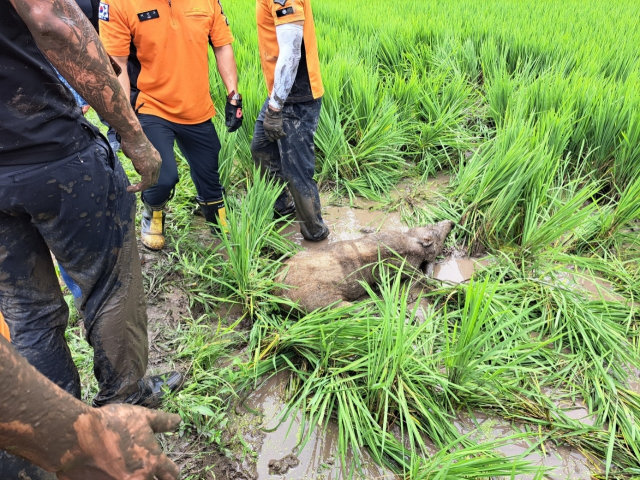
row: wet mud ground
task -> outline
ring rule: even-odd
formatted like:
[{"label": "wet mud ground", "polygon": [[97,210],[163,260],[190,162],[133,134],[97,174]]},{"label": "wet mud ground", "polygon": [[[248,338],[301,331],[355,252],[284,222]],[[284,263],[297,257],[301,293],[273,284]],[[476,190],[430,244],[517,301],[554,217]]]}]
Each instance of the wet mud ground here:
[{"label": "wet mud ground", "polygon": [[[164,449],[182,467],[183,477],[217,480],[292,480],[313,479],[336,480],[350,478],[349,473],[337,453],[337,425],[330,422],[326,430],[314,430],[303,448],[299,448],[300,416],[291,415],[286,421],[280,421],[284,410],[288,376],[281,373],[260,383],[253,391],[229,408],[228,434],[242,439],[238,451],[219,452],[213,445],[201,441],[195,436],[163,436]],[[164,279],[152,277],[151,266],[162,255],[140,248],[143,264],[149,286],[149,306],[150,372],[155,373],[175,368],[185,371],[189,365],[175,365],[166,363],[167,353],[174,349],[172,337],[189,307],[189,297],[175,285],[167,289],[154,288],[153,282],[161,283]],[[330,204],[330,198],[323,198],[323,215],[332,232],[328,242],[358,238],[365,232],[394,229],[406,229],[397,210],[390,212],[383,211],[373,202],[358,200],[351,206]],[[557,447],[549,442],[544,452],[533,451],[525,457],[532,463],[554,468],[546,477],[553,480],[590,478],[590,459],[571,447]],[[460,415],[456,424],[460,432],[470,432],[477,441],[504,438],[518,432],[520,426],[479,412]],[[448,256],[437,262],[429,274],[443,282],[459,283],[467,281],[476,269],[481,268],[487,259],[467,257],[456,251],[450,251]],[[364,458],[362,471],[352,477],[359,479],[394,479],[398,477],[374,464],[369,458]],[[616,298],[605,283],[596,283],[575,278],[568,271],[567,279],[578,284],[594,297]],[[592,423],[585,407],[579,401],[570,405],[561,405],[572,417],[588,424]],[[512,442],[499,450],[506,455],[520,455],[531,447],[526,441]],[[293,225],[285,231],[294,242],[308,249],[319,248],[318,244],[304,241]],[[411,184],[399,189],[398,197],[420,195]],[[446,183],[446,178],[439,177],[430,185],[425,185],[425,191]],[[631,386],[640,393],[640,383]],[[523,480],[533,477],[519,476]]]}]

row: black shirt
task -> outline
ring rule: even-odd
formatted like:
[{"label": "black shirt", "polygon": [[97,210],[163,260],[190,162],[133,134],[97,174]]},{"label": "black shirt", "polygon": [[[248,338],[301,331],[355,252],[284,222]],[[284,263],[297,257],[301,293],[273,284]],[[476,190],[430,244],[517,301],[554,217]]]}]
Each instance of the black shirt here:
[{"label": "black shirt", "polygon": [[0,74],[0,166],[33,164],[54,161],[70,155],[88,146],[91,139],[87,124],[68,89],[62,85],[50,63],[36,45],[32,36],[24,23],[8,0],[0,0]]},{"label": "black shirt", "polygon": [[303,40],[301,48],[301,56],[295,80],[285,103],[295,103],[312,101],[313,97],[306,59],[306,50]]}]

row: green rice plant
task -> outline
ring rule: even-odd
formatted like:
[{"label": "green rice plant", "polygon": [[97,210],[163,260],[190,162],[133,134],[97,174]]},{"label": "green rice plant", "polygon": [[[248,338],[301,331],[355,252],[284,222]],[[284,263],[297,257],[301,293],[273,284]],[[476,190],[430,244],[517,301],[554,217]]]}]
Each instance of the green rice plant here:
[{"label": "green rice plant", "polygon": [[534,134],[529,124],[514,124],[502,132],[481,151],[473,155],[458,173],[452,194],[463,207],[461,221],[473,235],[469,240],[470,249],[475,250],[482,246],[495,248],[517,244],[522,230],[525,202],[524,197],[530,186],[537,178],[541,168],[553,160],[540,145],[531,145],[530,136]]},{"label": "green rice plant", "polygon": [[[377,90],[377,84],[371,80],[376,78],[375,73],[360,69],[352,69],[350,60],[337,58],[332,64],[333,72],[329,80],[340,86],[342,96],[350,102],[346,107],[339,98],[333,97],[324,100],[319,124],[316,136],[316,144],[318,148],[318,159],[317,166],[319,184],[332,183],[337,190],[346,192],[350,196],[358,194],[375,199],[388,192],[404,173],[403,147],[407,144],[407,122],[398,118],[396,106]],[[328,82],[327,89],[332,84]]]},{"label": "green rice plant", "polygon": [[227,228],[223,230],[220,236],[220,249],[224,260],[220,266],[218,273],[211,277],[212,283],[221,289],[221,300],[240,303],[248,317],[253,317],[259,305],[272,301],[277,303],[278,299],[270,293],[277,285],[276,277],[282,265],[281,260],[295,250],[294,244],[280,234],[287,224],[274,218],[273,207],[282,189],[265,179],[256,169],[251,184],[247,184],[247,193],[239,205],[227,209]]},{"label": "green rice plant", "polygon": [[507,438],[455,450],[448,448],[444,448],[440,450],[424,464],[419,464],[412,469],[408,477],[415,480],[458,480],[496,478],[517,478],[522,475],[534,474],[533,478],[536,480],[544,478],[544,473],[548,470],[544,467],[535,467],[524,460],[514,459],[507,459],[495,453],[498,448],[508,442],[516,441],[522,437],[515,435]]},{"label": "green rice plant", "polygon": [[536,255],[545,249],[554,249],[562,251],[569,251],[580,241],[583,234],[593,220],[597,206],[592,200],[599,190],[599,185],[592,183],[586,183],[582,188],[578,188],[581,182],[573,181],[564,188],[554,187],[547,189],[545,198],[540,198],[545,194],[539,191],[530,197],[526,202],[521,244],[522,251],[527,253],[531,257]]},{"label": "green rice plant", "polygon": [[454,72],[433,72],[427,77],[422,79],[416,112],[416,118],[420,121],[417,139],[417,145],[413,147],[418,155],[417,164],[420,172],[432,174],[447,167],[454,168],[456,163],[451,161],[452,157],[456,158],[471,149],[477,138],[470,126],[476,113],[476,98],[465,77]]},{"label": "green rice plant", "polygon": [[640,175],[630,182],[619,194],[619,200],[608,208],[603,209],[601,217],[601,225],[598,239],[606,245],[610,245],[623,228],[628,226],[634,221],[640,220]]},{"label": "green rice plant", "polygon": [[186,362],[185,373],[185,383],[180,391],[168,397],[165,408],[181,415],[183,422],[180,427],[181,435],[190,430],[206,443],[222,444],[223,440],[222,434],[229,419],[228,410],[232,402],[237,399],[236,386],[240,381],[241,370],[235,367],[235,361],[229,360],[234,348],[242,339],[234,330],[232,326],[225,326],[220,322],[212,322],[210,317],[204,316],[197,319],[186,319],[185,323],[179,325],[174,340],[178,347],[175,353],[175,359],[180,362]]},{"label": "green rice plant", "polygon": [[636,109],[631,115],[627,129],[621,132],[621,143],[614,155],[613,174],[615,185],[619,191],[624,189],[631,183],[640,176],[640,114]]},{"label": "green rice plant", "polygon": [[213,313],[220,303],[240,304],[244,315],[253,316],[259,304],[281,301],[271,295],[270,291],[277,286],[276,277],[283,258],[296,250],[294,244],[280,234],[288,223],[274,219],[273,206],[281,189],[263,178],[258,171],[254,169],[252,183],[246,182],[247,193],[240,202],[230,196],[226,198],[228,228],[215,240],[208,231],[210,227],[203,225],[206,231],[204,235],[212,240],[204,243],[200,240],[194,241],[188,228],[183,230],[181,236],[175,240],[175,251],[171,255],[179,265],[182,275],[190,278],[186,285],[191,301],[197,301],[206,313]]},{"label": "green rice plant", "polygon": [[[294,377],[295,393],[281,421],[293,412],[305,412],[309,426],[323,425],[334,415],[339,427],[339,449],[344,462],[347,448],[351,448],[357,459],[361,447],[365,446],[376,461],[398,472],[413,473],[418,478],[432,478],[419,473],[432,471],[426,437],[446,451],[461,451],[446,458],[459,460],[468,455],[480,456],[468,464],[503,472],[525,473],[536,470],[517,460],[501,458],[489,453],[490,447],[472,449],[470,440],[459,433],[453,422],[453,403],[465,387],[452,384],[442,370],[446,353],[438,349],[439,323],[435,310],[427,310],[421,323],[416,320],[420,302],[410,308],[408,304],[408,287],[401,283],[402,273],[393,269],[379,268],[379,291],[364,285],[373,300],[356,305],[313,312],[294,322],[264,318],[255,326],[253,340],[253,369],[256,377],[283,369],[291,371]],[[467,471],[471,478],[480,478]]]}]

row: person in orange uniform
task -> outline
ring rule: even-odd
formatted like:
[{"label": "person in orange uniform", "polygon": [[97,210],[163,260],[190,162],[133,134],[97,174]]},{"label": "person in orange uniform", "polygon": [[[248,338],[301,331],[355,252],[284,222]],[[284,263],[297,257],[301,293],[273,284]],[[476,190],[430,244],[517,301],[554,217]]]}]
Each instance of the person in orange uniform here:
[{"label": "person in orange uniform", "polygon": [[134,106],[145,134],[160,153],[162,160],[159,182],[142,194],[144,207],[141,229],[141,241],[148,249],[157,250],[164,248],[165,215],[164,208],[172,194],[179,177],[173,149],[175,140],[189,163],[191,176],[197,191],[197,201],[206,220],[211,223],[212,233],[225,224],[223,189],[219,179],[218,160],[221,145],[211,119],[216,114],[209,90],[208,44],[212,45],[219,73],[228,93],[225,115],[226,125],[229,131],[236,131],[242,124],[242,98],[237,92],[237,70],[232,45],[233,37],[219,0],[103,0],[99,6],[100,35],[106,50],[123,69],[119,79],[125,91],[129,92],[130,84],[126,66],[132,43],[141,68],[136,82],[139,92]]},{"label": "person in orange uniform", "polygon": [[251,149],[254,162],[269,176],[285,186],[275,205],[275,216],[285,216],[295,212],[303,238],[312,241],[321,241],[329,235],[329,230],[322,218],[320,201],[317,186],[313,179],[315,168],[314,134],[317,128],[321,107],[321,98],[324,92],[321,77],[314,23],[310,0],[256,0],[258,40],[261,63],[268,90],[268,97],[263,106],[256,121]]}]

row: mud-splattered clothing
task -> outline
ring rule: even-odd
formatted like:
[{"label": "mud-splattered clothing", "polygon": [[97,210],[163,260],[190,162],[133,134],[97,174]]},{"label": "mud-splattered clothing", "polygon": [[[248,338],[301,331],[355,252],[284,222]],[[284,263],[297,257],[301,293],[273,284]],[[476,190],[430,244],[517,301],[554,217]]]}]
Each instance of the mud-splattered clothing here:
[{"label": "mud-splattered clothing", "polygon": [[253,159],[260,168],[281,184],[285,182],[287,186],[276,202],[276,213],[284,214],[291,205],[291,196],[295,207],[296,217],[300,224],[301,233],[306,240],[321,240],[327,236],[328,230],[321,216],[321,206],[317,186],[314,180],[315,158],[314,135],[317,128],[321,106],[321,99],[306,102],[286,103],[282,109],[283,123],[286,136],[275,142],[268,140],[264,133],[263,122],[268,104],[268,99],[264,104],[256,121],[251,148]]},{"label": "mud-splattered clothing", "polygon": [[276,26],[293,22],[304,21],[302,56],[298,68],[295,81],[286,102],[305,102],[322,97],[324,93],[321,77],[315,28],[310,0],[256,0],[256,11],[260,57],[263,72],[269,94],[273,91],[275,68],[279,53],[279,49],[276,34]]},{"label": "mud-splattered clothing", "polygon": [[324,92],[321,79],[314,25],[310,0],[256,0],[259,48],[262,67],[269,94],[273,91],[276,65],[280,51],[276,28],[285,24],[303,21],[303,36],[299,61],[293,84],[285,98],[279,99],[278,105],[282,105],[282,125],[285,136],[273,143],[265,134],[263,122],[269,105],[269,97],[264,104],[255,125],[251,149],[254,162],[273,179],[287,185],[276,202],[275,209],[277,215],[287,214],[294,208],[304,239],[315,241],[325,239],[329,231],[322,218],[320,201],[317,186],[314,180],[315,160],[314,135],[318,125],[321,107],[321,97]]},{"label": "mud-splattered clothing", "polygon": [[0,0],[0,105],[0,120],[2,124],[0,131],[0,166],[36,164],[56,160],[84,148],[90,144],[91,138],[83,127],[85,121],[69,90],[58,80],[55,70],[36,45],[26,26],[8,0]]},{"label": "mud-splattered clothing", "polygon": [[209,92],[209,75],[208,52],[209,44],[216,47],[232,43],[233,38],[219,0],[178,0],[168,1],[146,0],[102,0],[100,7],[100,36],[108,53],[114,56],[128,56],[130,52],[130,42],[134,44],[141,67],[137,82],[140,92],[136,101],[136,112],[158,116],[170,121],[183,124],[198,124],[212,118],[216,113]]},{"label": "mud-splattered clothing", "polygon": [[94,401],[100,404],[124,400],[138,393],[138,381],[145,374],[148,353],[146,309],[134,229],[135,196],[125,191],[129,183],[123,169],[104,139],[97,137],[91,145],[78,152],[45,165],[29,165],[9,173],[0,173],[0,307],[10,328],[12,343],[27,360],[50,379],[75,396],[80,398],[80,380],[64,336],[68,318],[68,311],[52,262],[51,251],[80,289],[81,295],[75,302],[84,320],[86,337],[94,352],[94,372],[99,384],[99,391]]},{"label": "mud-splattered clothing", "polygon": [[[100,389],[95,400],[100,403],[122,401],[137,394],[139,381],[145,373],[148,353],[146,326],[147,318],[134,230],[135,196],[125,191],[129,183],[122,167],[99,132],[84,119],[69,92],[59,81],[52,66],[35,44],[30,32],[7,0],[0,1],[0,114],[0,308],[10,329],[11,340],[19,353],[50,379],[74,395],[80,397],[79,377],[64,336],[68,318],[68,309],[61,292],[51,256],[51,251],[82,291],[77,306],[83,318],[88,341],[94,348],[94,370]],[[17,478],[6,470],[8,463],[0,453],[1,478]]]}]

